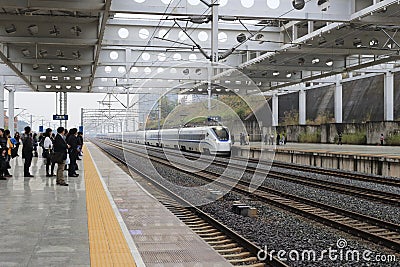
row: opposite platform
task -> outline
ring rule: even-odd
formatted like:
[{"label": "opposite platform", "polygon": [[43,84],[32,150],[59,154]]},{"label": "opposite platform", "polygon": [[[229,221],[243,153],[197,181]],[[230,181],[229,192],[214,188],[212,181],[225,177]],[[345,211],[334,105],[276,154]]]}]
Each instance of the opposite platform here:
[{"label": "opposite platform", "polygon": [[[260,142],[253,142],[248,145],[240,145],[236,142],[232,149],[232,154],[235,156],[269,159],[273,151],[274,160],[286,162],[325,168],[340,169],[349,171],[353,171],[371,174],[397,177],[400,172],[400,147],[390,146],[345,145],[324,144],[287,143],[286,145],[275,146],[271,145],[263,145],[262,147]],[[261,151],[269,152],[262,154]]]}]

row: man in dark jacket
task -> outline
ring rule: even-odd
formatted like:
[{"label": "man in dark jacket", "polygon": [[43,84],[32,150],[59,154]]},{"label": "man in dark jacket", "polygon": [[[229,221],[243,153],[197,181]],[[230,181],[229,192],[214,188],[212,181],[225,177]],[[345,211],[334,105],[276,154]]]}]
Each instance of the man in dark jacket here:
[{"label": "man in dark jacket", "polygon": [[67,157],[67,149],[68,147],[66,142],[63,137],[64,135],[64,127],[59,127],[57,130],[57,134],[54,140],[53,149],[54,147],[54,154],[53,159],[59,158],[59,161],[55,163],[57,163],[57,175],[56,184],[59,185],[63,186],[67,186],[69,185],[65,182],[64,177],[63,170],[64,172],[65,161]]},{"label": "man in dark jacket", "polygon": [[23,146],[22,151],[22,156],[25,160],[24,165],[24,177],[32,177],[34,176],[30,174],[29,169],[31,165],[33,154],[32,155],[33,149],[33,140],[31,132],[31,128],[28,126],[24,127],[25,132],[21,138]]},{"label": "man in dark jacket", "polygon": [[76,162],[78,155],[78,143],[77,132],[77,128],[71,128],[66,139],[66,141],[69,146],[68,151],[70,159],[70,162],[68,172],[68,176],[71,177],[76,177],[80,175],[75,172],[76,170]]}]

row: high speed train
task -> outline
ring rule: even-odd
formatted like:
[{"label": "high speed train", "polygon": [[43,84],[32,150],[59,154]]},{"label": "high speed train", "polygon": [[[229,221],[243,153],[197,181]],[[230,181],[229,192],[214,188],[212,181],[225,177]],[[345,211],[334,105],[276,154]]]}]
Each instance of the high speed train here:
[{"label": "high speed train", "polygon": [[227,128],[222,126],[205,126],[201,127],[189,127],[172,129],[152,130],[121,133],[111,133],[106,136],[101,137],[116,140],[127,142],[167,148],[178,149],[185,151],[225,156],[229,156],[231,152],[231,139],[230,134]]}]

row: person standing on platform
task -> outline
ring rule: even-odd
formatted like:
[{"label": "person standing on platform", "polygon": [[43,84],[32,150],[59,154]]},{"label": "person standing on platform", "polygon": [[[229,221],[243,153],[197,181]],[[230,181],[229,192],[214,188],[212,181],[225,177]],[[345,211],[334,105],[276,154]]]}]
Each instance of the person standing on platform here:
[{"label": "person standing on platform", "polygon": [[77,129],[75,128],[71,128],[68,135],[66,141],[69,146],[68,151],[70,159],[70,162],[68,170],[68,176],[71,177],[77,177],[80,175],[76,173],[76,162],[78,155],[78,146]]},{"label": "person standing on platform", "polygon": [[381,133],[380,138],[380,145],[383,146],[384,144],[384,139],[385,141],[384,135],[385,134]]},{"label": "person standing on platform", "polygon": [[37,146],[38,148],[38,138],[37,133],[34,133],[33,136],[33,145],[34,157],[38,157]]},{"label": "person standing on platform", "polygon": [[343,138],[342,132],[339,132],[338,135],[338,145],[342,145],[342,136]]},{"label": "person standing on platform", "polygon": [[11,177],[13,176],[9,173],[8,169],[12,169],[11,168],[10,162],[12,154],[13,147],[14,149],[14,144],[12,143],[11,138],[10,131],[8,129],[4,131],[5,136],[7,140],[7,148],[8,146],[6,160],[7,164],[7,168],[5,172],[5,177]]},{"label": "person standing on platform", "polygon": [[[19,132],[16,132],[14,136],[14,138],[16,142],[15,145],[16,147],[17,153],[18,152],[20,144],[20,136]],[[17,156],[19,156],[18,153],[17,154]]]},{"label": "person standing on platform", "polygon": [[64,127],[60,127],[58,128],[57,129],[57,134],[55,137],[53,146],[54,152],[53,159],[52,157],[53,162],[57,163],[58,166],[57,171],[57,175],[56,184],[59,185],[63,186],[67,186],[69,185],[65,182],[64,177],[63,170],[64,172],[65,161],[67,157],[67,150],[68,146],[65,140],[64,139]]},{"label": "person standing on platform", "polygon": [[78,140],[78,155],[77,160],[82,160],[78,157],[81,156],[82,156],[82,151],[84,142],[83,137],[83,132],[78,132],[77,138]]},{"label": "person standing on platform", "polygon": [[279,133],[277,135],[276,145],[280,145],[280,143],[281,137]]},{"label": "person standing on platform", "polygon": [[22,156],[25,160],[24,165],[24,177],[34,177],[34,176],[30,174],[29,169],[30,168],[33,156],[33,140],[32,136],[31,129],[28,125],[24,128],[25,132],[21,138],[23,147],[22,150]]},{"label": "person standing on platform", "polygon": [[[55,176],[54,173],[55,162],[51,160],[53,148],[53,142],[51,139],[52,128],[47,128],[42,138],[44,139],[43,144],[43,157],[47,158],[46,159],[46,177],[50,177]],[[50,172],[49,173],[49,168],[52,171]],[[50,167],[51,165],[51,169]]]}]

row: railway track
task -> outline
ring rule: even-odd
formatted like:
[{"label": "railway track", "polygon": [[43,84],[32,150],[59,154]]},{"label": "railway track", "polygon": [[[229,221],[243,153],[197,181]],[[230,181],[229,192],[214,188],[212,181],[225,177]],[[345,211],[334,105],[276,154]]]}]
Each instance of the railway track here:
[{"label": "railway track", "polygon": [[[224,176],[222,181],[219,176],[212,172],[205,170],[195,173],[178,169],[180,171],[220,186],[234,185],[234,190],[239,193],[244,194],[286,210],[349,233],[362,238],[385,246],[400,252],[400,225],[395,224],[364,215],[300,197],[281,192],[271,188],[261,186],[254,192],[250,194],[248,190],[251,183],[240,180],[234,177]],[[150,155],[146,155],[152,160],[171,168],[176,168],[167,160]],[[144,156],[139,152],[125,148],[124,151],[130,153],[140,156]],[[109,143],[107,144],[117,149],[122,149],[122,146]],[[219,178],[220,182],[215,181]],[[183,166],[187,168],[192,166]]]},{"label": "railway track", "polygon": [[[400,195],[383,191],[375,190],[352,185],[345,184],[313,178],[308,177],[304,177],[300,175],[284,173],[272,170],[263,170],[259,168],[248,166],[247,165],[245,171],[253,173],[257,171],[257,174],[265,174],[266,177],[290,182],[316,188],[361,198],[400,207]],[[228,162],[224,159],[217,158],[213,160],[213,165],[224,168],[228,166]],[[229,161],[229,168],[240,170],[243,170],[243,165],[237,164]],[[185,157],[194,160],[202,160],[196,155],[185,154]],[[160,150],[155,148],[147,147],[147,151],[152,151],[160,153]],[[392,185],[395,180],[386,179],[390,181],[385,185]],[[168,152],[171,156],[173,154],[180,155],[172,150]],[[232,158],[238,161],[244,161],[240,158]],[[271,165],[272,164],[265,161],[262,163]],[[333,171],[327,170],[327,174]],[[274,161],[274,166],[276,166]]]},{"label": "railway track", "polygon": [[[367,174],[356,173],[352,173],[340,170],[323,169],[311,166],[305,166],[280,162],[274,162],[273,165],[275,167],[283,168],[301,171],[333,176],[335,177],[349,179],[385,185],[397,187],[400,187],[400,179],[392,179],[384,177],[367,175]],[[262,160],[258,161],[259,160],[249,159],[249,162],[256,164],[259,162],[262,164],[270,164],[270,162]],[[236,157],[231,159],[241,160]]]},{"label": "railway track", "polygon": [[[152,194],[168,209],[177,217],[197,234],[230,263],[235,266],[261,267],[265,266],[280,267],[287,267],[289,266],[275,258],[271,261],[267,263],[259,261],[256,255],[261,249],[250,241],[241,236],[226,226],[220,223],[208,215],[192,205],[162,185],[152,178],[143,173],[135,167],[128,164],[121,155],[111,151],[97,142],[92,142],[96,145],[103,151],[143,177],[159,190]],[[120,150],[120,148],[113,147]],[[109,146],[110,144],[105,144]]]}]

